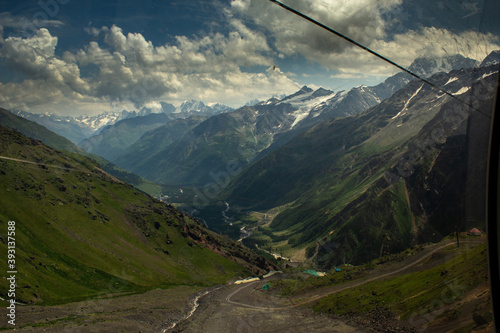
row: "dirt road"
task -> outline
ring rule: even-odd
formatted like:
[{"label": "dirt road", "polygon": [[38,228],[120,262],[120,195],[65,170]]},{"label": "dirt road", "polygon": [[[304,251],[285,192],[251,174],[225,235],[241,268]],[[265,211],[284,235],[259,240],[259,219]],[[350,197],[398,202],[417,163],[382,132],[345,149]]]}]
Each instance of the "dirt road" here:
[{"label": "dirt road", "polygon": [[170,332],[204,332],[243,332],[247,333],[286,332],[302,333],[317,332],[365,332],[358,328],[327,316],[315,314],[312,310],[303,308],[293,307],[285,299],[269,297],[261,288],[268,280],[254,282],[243,286],[235,285],[224,288],[203,298],[197,311],[191,318],[181,323]]},{"label": "dirt road", "polygon": [[[317,290],[308,295],[300,295],[300,300],[279,298],[262,291],[262,286],[272,279],[281,278],[276,276],[263,280],[241,285],[234,285],[226,287],[201,299],[199,308],[190,319],[179,324],[172,332],[288,332],[292,329],[294,333],[309,332],[362,332],[367,330],[362,327],[323,315],[316,314],[311,310],[303,307],[307,304],[329,295],[370,282],[421,269],[420,265],[440,251],[448,247],[457,246],[453,241],[438,245],[430,246],[417,256],[410,258],[386,271],[377,273],[360,280]],[[477,245],[484,241],[465,241],[461,244]]]}]

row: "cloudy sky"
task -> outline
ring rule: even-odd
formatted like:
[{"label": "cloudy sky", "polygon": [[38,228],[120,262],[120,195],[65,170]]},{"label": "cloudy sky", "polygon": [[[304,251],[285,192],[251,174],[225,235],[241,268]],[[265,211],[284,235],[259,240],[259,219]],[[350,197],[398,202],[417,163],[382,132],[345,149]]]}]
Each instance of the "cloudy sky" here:
[{"label": "cloudy sky", "polygon": [[[254,99],[266,99],[273,95],[294,92],[303,85],[322,86],[337,91],[363,84],[371,86],[398,71],[394,68],[360,49],[288,12],[267,0],[193,0],[175,1],[96,0],[88,1],[66,0],[0,0],[0,107],[37,113],[48,112],[67,115],[98,114],[103,112],[139,109],[144,106],[155,108],[161,100],[177,105],[187,99],[197,99],[208,103],[219,102],[235,107]],[[414,59],[421,56],[441,56],[459,53],[480,61],[493,50],[499,49],[500,25],[496,16],[500,11],[500,1],[493,0],[285,0],[283,2],[404,66],[409,66]]]}]

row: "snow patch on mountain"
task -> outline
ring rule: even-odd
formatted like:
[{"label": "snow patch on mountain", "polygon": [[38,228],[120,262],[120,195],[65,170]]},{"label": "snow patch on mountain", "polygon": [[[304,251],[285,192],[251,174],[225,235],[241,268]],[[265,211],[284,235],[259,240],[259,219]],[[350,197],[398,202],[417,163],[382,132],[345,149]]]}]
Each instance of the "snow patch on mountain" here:
[{"label": "snow patch on mountain", "polygon": [[487,73],[483,74],[481,78],[482,79],[483,79],[489,76],[494,75],[498,73],[497,71],[493,71],[495,72]]},{"label": "snow patch on mountain", "polygon": [[458,80],[460,78],[456,77],[453,77],[451,78],[446,82],[444,86],[448,85],[449,84]]},{"label": "snow patch on mountain", "polygon": [[[333,98],[338,94],[326,89],[322,88],[315,90],[313,90],[305,85],[296,93],[286,97],[280,101],[270,100],[265,103],[267,105],[275,103],[276,105],[283,104],[290,104],[297,110],[291,114],[293,121],[290,128],[294,128],[298,123],[309,116],[315,111],[318,106],[323,105]],[[313,117],[317,117],[319,113],[313,115]]]},{"label": "snow patch on mountain", "polygon": [[405,101],[405,104],[402,110],[395,116],[390,119],[392,120],[397,118],[400,116],[405,114],[408,109],[409,104],[418,94],[421,90],[423,88],[424,84],[422,84],[417,90],[409,99]]},{"label": "snow patch on mountain", "polygon": [[458,92],[453,93],[453,95],[460,95],[465,93],[471,89],[471,87],[462,87],[462,88],[457,91]]},{"label": "snow patch on mountain", "polygon": [[[112,113],[106,113],[96,116],[82,116],[74,118],[75,122],[80,124],[83,126],[87,126],[95,131],[105,126],[113,124],[120,120],[127,118],[128,114],[121,112],[116,112]],[[67,119],[67,121],[71,121],[71,119]]]},{"label": "snow patch on mountain", "polygon": [[[298,123],[310,115],[310,114],[315,112],[318,106],[323,105],[333,98],[338,94],[332,93],[328,95],[315,98],[315,99],[304,101],[301,103],[295,103],[295,106],[298,107],[298,111],[294,113],[295,119],[291,126],[291,128],[295,127]],[[317,111],[313,116],[316,117],[320,115]]]}]

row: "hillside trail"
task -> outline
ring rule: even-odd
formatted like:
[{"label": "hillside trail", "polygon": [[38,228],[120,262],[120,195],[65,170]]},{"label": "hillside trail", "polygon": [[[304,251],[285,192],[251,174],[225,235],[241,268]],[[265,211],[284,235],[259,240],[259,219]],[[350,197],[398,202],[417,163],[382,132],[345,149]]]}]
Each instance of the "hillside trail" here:
[{"label": "hillside trail", "polygon": [[[435,244],[427,246],[420,252],[400,262],[388,265],[385,269],[378,271],[376,270],[360,279],[334,286],[322,288],[290,298],[284,298],[264,293],[260,289],[269,281],[283,278],[276,275],[269,278],[241,285],[231,285],[206,296],[200,300],[200,306],[190,319],[179,324],[172,332],[287,332],[292,330],[296,333],[307,332],[365,332],[366,328],[358,326],[354,323],[332,318],[328,316],[316,313],[303,306],[327,296],[371,282],[402,274],[406,274],[423,269],[428,269],[437,264],[425,262],[444,249],[456,245],[455,241],[447,241],[443,244]],[[466,246],[474,246],[483,243],[484,239],[464,240],[460,244],[465,251]]]}]

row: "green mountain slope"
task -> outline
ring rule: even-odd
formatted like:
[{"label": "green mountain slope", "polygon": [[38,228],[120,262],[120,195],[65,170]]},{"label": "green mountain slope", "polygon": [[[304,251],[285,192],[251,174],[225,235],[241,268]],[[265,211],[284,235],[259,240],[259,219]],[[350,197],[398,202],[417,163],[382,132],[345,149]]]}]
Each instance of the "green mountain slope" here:
[{"label": "green mountain slope", "polygon": [[7,110],[0,108],[0,125],[6,126],[12,128],[29,137],[43,142],[47,145],[55,149],[68,151],[71,152],[82,152],[72,142],[65,138],[32,121],[20,117],[13,114]]},{"label": "green mountain slope", "polygon": [[[117,291],[142,291],[147,289],[175,284],[211,285],[224,282],[228,279],[245,275],[252,271],[257,274],[270,267],[269,263],[237,244],[206,230],[188,216],[173,208],[155,200],[103,172],[94,161],[77,154],[59,152],[8,128],[0,127],[0,251],[7,254],[8,230],[8,221],[15,221],[16,262],[17,280],[16,298],[19,302],[48,304],[62,303]],[[1,279],[0,295],[5,298],[8,289],[7,280]],[[0,258],[0,265],[6,267],[7,256]]]},{"label": "green mountain slope", "polygon": [[360,263],[377,257],[382,253],[399,251],[410,244],[437,240],[457,230],[461,231],[470,226],[483,226],[484,212],[479,203],[484,197],[484,167],[486,159],[489,117],[496,81],[497,66],[487,67],[436,74],[432,79],[439,86],[446,86],[451,92],[459,92],[460,99],[480,109],[472,112],[468,105],[443,94],[420,82],[413,82],[380,105],[358,115],[320,124],[248,168],[232,181],[223,194],[232,207],[241,211],[267,210],[282,206],[278,215],[269,223],[261,224],[245,242],[274,247],[289,255],[302,250],[319,265],[326,267],[347,262]]},{"label": "green mountain slope", "polygon": [[159,186],[148,184],[142,178],[119,167],[102,157],[85,151],[79,148],[69,140],[32,121],[25,119],[13,114],[7,110],[0,108],[0,125],[6,126],[16,130],[29,137],[40,141],[52,148],[65,151],[81,154],[97,161],[103,170],[108,173],[121,180],[125,181],[150,194],[159,194],[161,190]]}]

